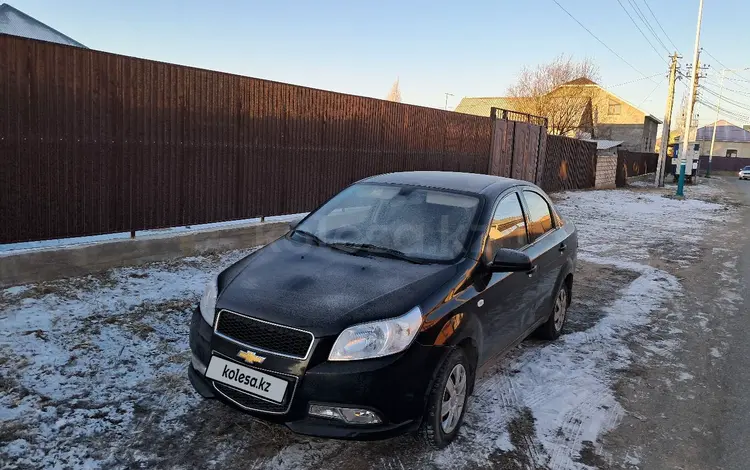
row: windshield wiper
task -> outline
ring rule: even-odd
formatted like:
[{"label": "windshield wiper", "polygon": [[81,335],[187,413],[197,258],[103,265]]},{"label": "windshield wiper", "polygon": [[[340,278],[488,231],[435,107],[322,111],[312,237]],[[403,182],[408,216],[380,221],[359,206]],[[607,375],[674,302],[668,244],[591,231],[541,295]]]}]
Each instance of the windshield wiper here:
[{"label": "windshield wiper", "polygon": [[316,244],[316,245],[323,246],[329,245],[319,237],[316,235],[310,232],[303,230],[298,229],[294,229],[292,232],[292,236],[294,234],[299,234],[307,237],[313,240]]},{"label": "windshield wiper", "polygon": [[307,237],[314,241],[317,246],[324,246],[335,250],[344,252],[350,254],[354,253],[351,248],[344,248],[345,244],[330,243],[325,241],[316,235],[310,232],[303,230],[295,229],[290,233],[295,234],[299,234]]},{"label": "windshield wiper", "polygon": [[352,249],[356,251],[362,251],[374,254],[385,256],[410,262],[416,264],[426,264],[423,260],[410,256],[400,251],[391,248],[383,247],[371,244],[345,243],[334,243],[330,246],[339,247],[344,247]]}]

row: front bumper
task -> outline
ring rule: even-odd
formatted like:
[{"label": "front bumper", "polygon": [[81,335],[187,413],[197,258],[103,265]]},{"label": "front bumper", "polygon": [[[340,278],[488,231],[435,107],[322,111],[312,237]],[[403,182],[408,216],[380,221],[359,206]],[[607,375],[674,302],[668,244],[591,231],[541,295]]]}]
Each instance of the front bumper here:
[{"label": "front bumper", "polygon": [[[198,393],[207,398],[216,398],[225,403],[264,420],[285,424],[294,432],[322,437],[365,440],[387,438],[417,429],[421,423],[427,393],[437,367],[445,352],[445,348],[423,346],[416,343],[403,353],[388,357],[362,361],[342,362],[330,362],[326,360],[334,338],[315,339],[312,355],[304,360],[269,357],[262,365],[252,367],[263,372],[289,379],[293,388],[287,402],[277,409],[249,409],[221,392],[213,381],[208,379],[191,364],[188,373],[191,382]],[[193,356],[205,366],[215,354],[234,361],[238,352],[246,349],[215,335],[196,309],[191,323],[190,344]],[[353,407],[368,409],[377,413],[382,423],[370,425],[358,425],[307,415],[310,403]],[[237,359],[239,365],[250,366]]]}]

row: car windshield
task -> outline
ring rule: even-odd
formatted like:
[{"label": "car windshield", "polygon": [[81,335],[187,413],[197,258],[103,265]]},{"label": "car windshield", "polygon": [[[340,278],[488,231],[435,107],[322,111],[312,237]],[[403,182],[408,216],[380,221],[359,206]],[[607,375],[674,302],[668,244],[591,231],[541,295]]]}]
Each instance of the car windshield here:
[{"label": "car windshield", "polygon": [[750,171],[750,166],[747,166],[743,168],[743,171]]},{"label": "car windshield", "polygon": [[296,227],[294,233],[301,239],[307,237],[315,243],[357,249],[383,255],[401,255],[424,261],[444,262],[454,260],[465,250],[468,238],[480,201],[478,197],[459,193],[406,186],[370,184],[364,183],[351,186],[330,200]]}]

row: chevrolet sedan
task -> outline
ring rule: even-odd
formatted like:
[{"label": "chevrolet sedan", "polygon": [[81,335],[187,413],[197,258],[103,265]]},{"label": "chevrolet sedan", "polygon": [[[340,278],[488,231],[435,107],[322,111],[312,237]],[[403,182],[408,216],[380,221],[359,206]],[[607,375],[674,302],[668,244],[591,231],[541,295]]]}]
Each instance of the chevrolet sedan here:
[{"label": "chevrolet sedan", "polygon": [[561,217],[546,194],[532,183],[486,175],[439,172],[406,172],[376,176],[354,183],[307,216],[286,235],[232,265],[210,281],[192,319],[190,334],[191,362],[188,376],[197,392],[265,420],[283,423],[296,432],[317,436],[348,439],[379,439],[413,431],[438,448],[454,440],[466,415],[467,406],[480,368],[533,333],[552,341],[562,334],[571,297],[578,241],[574,225]]}]

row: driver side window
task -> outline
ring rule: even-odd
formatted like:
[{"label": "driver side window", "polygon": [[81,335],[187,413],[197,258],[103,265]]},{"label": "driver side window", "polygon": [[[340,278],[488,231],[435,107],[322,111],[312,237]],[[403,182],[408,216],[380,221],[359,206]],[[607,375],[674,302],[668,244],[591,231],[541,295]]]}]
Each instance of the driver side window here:
[{"label": "driver side window", "polygon": [[496,208],[490,226],[489,235],[485,250],[489,259],[493,258],[496,251],[500,248],[520,249],[528,244],[526,225],[522,209],[517,193],[515,192],[504,197]]}]

